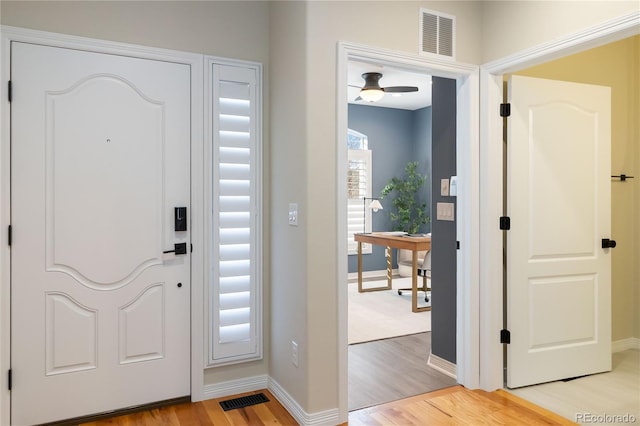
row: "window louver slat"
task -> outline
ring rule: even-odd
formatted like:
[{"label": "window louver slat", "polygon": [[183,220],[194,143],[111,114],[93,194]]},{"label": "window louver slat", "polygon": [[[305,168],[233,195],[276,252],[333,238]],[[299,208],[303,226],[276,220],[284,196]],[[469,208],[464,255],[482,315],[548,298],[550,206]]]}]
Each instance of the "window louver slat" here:
[{"label": "window louver slat", "polygon": [[[371,167],[372,155],[370,150],[366,149],[348,149],[349,167],[347,181],[347,194],[348,198],[347,217],[347,246],[349,254],[357,254],[357,242],[354,241],[354,233],[371,232],[371,211],[368,209],[365,210],[364,197],[371,198]],[[363,253],[371,253],[371,246],[368,244],[363,244]],[[365,135],[359,134],[359,137],[367,139]],[[367,229],[364,228],[365,222],[365,214],[366,218]]]},{"label": "window louver slat", "polygon": [[235,276],[233,277],[220,277],[219,284],[219,290],[220,294],[250,291],[250,285],[251,285],[249,276]]},{"label": "window louver slat", "polygon": [[213,134],[213,184],[212,229],[216,230],[212,238],[212,275],[210,364],[230,363],[261,357],[259,302],[257,242],[258,230],[256,203],[258,196],[257,170],[255,164],[257,156],[256,113],[256,73],[255,69],[213,64],[214,99],[213,106],[214,125]]}]

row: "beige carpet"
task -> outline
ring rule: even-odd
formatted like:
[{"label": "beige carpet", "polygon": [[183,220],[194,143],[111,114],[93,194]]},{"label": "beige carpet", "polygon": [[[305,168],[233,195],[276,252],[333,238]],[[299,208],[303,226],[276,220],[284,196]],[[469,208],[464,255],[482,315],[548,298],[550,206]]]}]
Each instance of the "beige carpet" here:
[{"label": "beige carpet", "polygon": [[[357,283],[348,283],[348,343],[353,344],[424,332],[431,331],[431,312],[427,311],[416,313],[411,312],[411,291],[403,292],[402,296],[398,295],[397,288],[407,288],[411,286],[411,278],[393,278],[393,290],[358,293],[357,288]],[[368,281],[364,283],[364,287],[376,287],[386,285],[386,280],[382,281]],[[418,306],[429,305],[424,300],[424,293],[419,291]]]}]

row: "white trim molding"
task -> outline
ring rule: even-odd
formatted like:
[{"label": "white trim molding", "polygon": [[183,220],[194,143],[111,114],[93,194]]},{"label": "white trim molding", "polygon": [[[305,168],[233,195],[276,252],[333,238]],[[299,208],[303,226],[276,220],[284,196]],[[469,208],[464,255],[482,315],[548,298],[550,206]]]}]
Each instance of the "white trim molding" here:
[{"label": "white trim molding", "polygon": [[457,369],[456,364],[439,357],[430,352],[428,360],[427,365],[436,370],[452,378],[457,380]]},{"label": "white trim molding", "polygon": [[612,353],[620,352],[631,349],[640,350],[640,338],[633,337],[629,338],[615,341],[612,342]]},{"label": "white trim molding", "polygon": [[556,59],[575,53],[636,35],[640,33],[640,10],[609,20],[592,27],[543,44],[538,45],[482,65],[482,68],[487,70],[492,74],[513,72]]},{"label": "white trim molding", "polygon": [[267,389],[269,382],[269,377],[266,375],[259,375],[245,378],[212,384],[208,384],[203,386],[201,394],[204,400],[236,395],[244,393]]},{"label": "white trim molding", "polygon": [[332,409],[314,413],[307,413],[298,403],[294,398],[289,395],[283,387],[276,381],[270,378],[268,390],[274,395],[283,406],[294,418],[300,425],[308,426],[317,425],[331,425],[340,423],[339,418],[339,409]]},{"label": "white trim molding", "polygon": [[[347,114],[347,70],[349,60],[371,61],[403,69],[457,80],[457,154],[458,186],[457,233],[461,248],[458,252],[456,318],[457,328],[456,341],[457,376],[459,383],[469,388],[478,388],[480,373],[479,340],[479,288],[477,281],[479,274],[479,178],[479,71],[478,66],[344,42],[339,42],[337,48],[336,105],[336,130],[337,176],[336,201],[337,241],[343,241],[347,228],[346,217],[347,201],[346,186],[342,184],[347,178],[347,148],[346,139],[348,125]],[[336,253],[338,296],[338,399],[340,414],[340,422],[346,422],[348,417],[347,326],[347,280],[348,272],[346,240],[337,247]]]}]

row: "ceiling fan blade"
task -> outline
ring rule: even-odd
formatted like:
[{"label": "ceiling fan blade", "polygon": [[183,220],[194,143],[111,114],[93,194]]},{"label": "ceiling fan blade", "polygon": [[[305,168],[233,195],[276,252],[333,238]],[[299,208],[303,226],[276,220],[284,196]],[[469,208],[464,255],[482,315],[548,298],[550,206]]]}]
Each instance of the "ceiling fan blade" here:
[{"label": "ceiling fan blade", "polygon": [[392,86],[390,87],[385,87],[381,89],[385,92],[392,93],[394,93],[414,92],[418,91],[418,87],[412,86]]}]

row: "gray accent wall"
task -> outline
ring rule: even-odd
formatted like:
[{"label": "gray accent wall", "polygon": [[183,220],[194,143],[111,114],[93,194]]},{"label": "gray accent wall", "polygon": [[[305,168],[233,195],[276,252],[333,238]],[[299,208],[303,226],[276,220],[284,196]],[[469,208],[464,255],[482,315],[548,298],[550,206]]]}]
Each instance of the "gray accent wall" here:
[{"label": "gray accent wall", "polygon": [[[418,161],[419,170],[426,176],[430,175],[431,160],[430,156],[431,146],[431,106],[415,111],[350,104],[348,108],[348,128],[367,135],[369,148],[372,152],[372,197],[379,197],[382,190],[393,176],[403,176],[406,165],[409,161]],[[384,255],[384,247],[374,246],[372,254],[363,254],[363,271],[386,270],[386,261]],[[372,214],[372,228],[373,232],[391,230],[391,225],[387,207],[389,200],[380,200],[386,209]],[[427,208],[430,209],[430,198],[431,190],[429,181],[426,181],[421,199],[427,202]],[[349,255],[349,272],[357,272],[357,255]],[[429,223],[420,231],[430,232]],[[394,252],[394,268],[396,256]]]},{"label": "gray accent wall", "polygon": [[433,203],[432,232],[432,269],[431,273],[432,301],[431,321],[432,327],[432,354],[455,364],[456,360],[456,292],[457,288],[456,269],[456,222],[436,220],[435,215],[437,202],[456,203],[456,197],[440,196],[440,180],[456,175],[456,81],[451,79],[432,77],[432,156],[434,160],[432,170],[432,199]]}]

